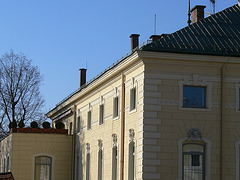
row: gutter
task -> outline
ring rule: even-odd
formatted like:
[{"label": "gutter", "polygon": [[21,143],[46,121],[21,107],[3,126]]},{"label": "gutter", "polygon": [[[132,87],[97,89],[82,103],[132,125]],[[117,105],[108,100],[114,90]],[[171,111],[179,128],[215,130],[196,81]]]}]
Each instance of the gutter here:
[{"label": "gutter", "polygon": [[124,178],[124,145],[125,129],[125,76],[122,72],[122,98],[121,115],[121,149],[120,166],[120,180],[123,180]]},{"label": "gutter", "polygon": [[73,134],[72,139],[73,137],[72,153],[73,153],[72,155],[73,159],[72,168],[72,180],[75,180],[75,152],[76,138],[76,110],[77,112],[76,108],[77,109],[76,105],[74,105],[74,111],[73,109],[74,114],[73,119],[74,117],[73,122]]},{"label": "gutter", "polygon": [[224,172],[223,174],[224,169],[223,164],[223,147],[224,149],[223,145],[224,141],[223,140],[224,129],[225,125],[224,126],[225,120],[225,81],[226,71],[228,63],[224,63],[221,68],[221,111],[220,128],[220,180],[224,179],[223,178],[223,176]]}]

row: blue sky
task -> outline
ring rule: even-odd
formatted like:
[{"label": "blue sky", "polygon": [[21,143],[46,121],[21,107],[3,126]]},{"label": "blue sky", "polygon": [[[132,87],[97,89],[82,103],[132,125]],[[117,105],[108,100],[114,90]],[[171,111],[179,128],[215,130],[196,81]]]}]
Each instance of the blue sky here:
[{"label": "blue sky", "polygon": [[[28,0],[0,0],[0,55],[12,49],[17,53],[24,53],[29,58],[33,60],[33,64],[38,66],[44,79],[41,89],[42,94],[46,100],[46,112],[52,108],[60,101],[79,87],[79,68],[86,67],[87,61],[87,80],[91,79],[130,51],[130,40],[129,35],[133,33],[140,33],[140,43],[147,40],[154,32],[154,16],[157,15],[157,34],[168,33],[174,32],[186,26],[188,5],[188,0],[122,0],[120,1],[108,0],[101,1],[97,0],[39,0],[32,1]],[[220,11],[233,5],[237,4],[237,0],[216,0],[216,12]],[[197,5],[207,5],[205,12],[212,12],[210,0],[191,0],[191,7]]]}]

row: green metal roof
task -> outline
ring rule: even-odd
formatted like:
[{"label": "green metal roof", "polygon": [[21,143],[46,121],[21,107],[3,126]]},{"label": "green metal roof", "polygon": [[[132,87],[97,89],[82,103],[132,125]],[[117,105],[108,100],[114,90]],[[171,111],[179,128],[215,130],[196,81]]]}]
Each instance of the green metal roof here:
[{"label": "green metal roof", "polygon": [[141,48],[141,50],[166,52],[183,53],[198,54],[211,55],[234,56],[240,56],[240,8],[237,4],[222,11],[217,13],[197,22],[178,31],[174,33],[166,35],[152,43],[146,45]]}]

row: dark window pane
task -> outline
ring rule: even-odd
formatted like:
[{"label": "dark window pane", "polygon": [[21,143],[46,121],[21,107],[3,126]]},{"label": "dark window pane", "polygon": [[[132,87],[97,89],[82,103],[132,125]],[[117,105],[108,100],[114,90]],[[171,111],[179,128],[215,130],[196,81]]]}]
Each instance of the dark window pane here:
[{"label": "dark window pane", "polygon": [[206,87],[183,86],[183,107],[198,108],[205,108],[206,106]]},{"label": "dark window pane", "polygon": [[200,155],[192,155],[191,159],[192,161],[192,166],[200,166]]}]

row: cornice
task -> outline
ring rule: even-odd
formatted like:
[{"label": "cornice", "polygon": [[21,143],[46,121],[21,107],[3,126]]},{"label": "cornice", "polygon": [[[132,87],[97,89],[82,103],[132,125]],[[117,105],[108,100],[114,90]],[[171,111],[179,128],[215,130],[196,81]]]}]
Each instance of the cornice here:
[{"label": "cornice", "polygon": [[236,63],[240,64],[240,57],[222,56],[204,55],[190,54],[172,53],[159,52],[145,51],[139,51],[138,53],[140,58],[145,59],[167,59],[183,61],[192,61],[208,62],[227,63]]},{"label": "cornice", "polygon": [[110,79],[116,75],[120,73],[126,73],[128,67],[132,66],[131,65],[139,60],[138,51],[135,51],[134,53],[127,57],[118,64],[104,73],[98,78],[92,82],[79,92],[77,92],[72,96],[65,101],[54,108],[46,114],[48,118],[50,118],[52,119],[57,113],[71,104],[72,104],[80,98],[84,96]]}]

